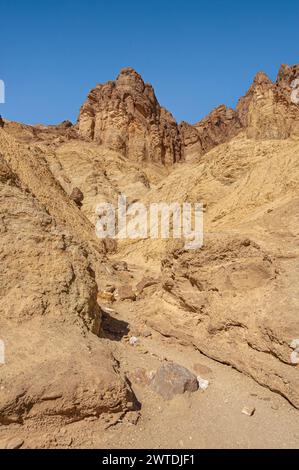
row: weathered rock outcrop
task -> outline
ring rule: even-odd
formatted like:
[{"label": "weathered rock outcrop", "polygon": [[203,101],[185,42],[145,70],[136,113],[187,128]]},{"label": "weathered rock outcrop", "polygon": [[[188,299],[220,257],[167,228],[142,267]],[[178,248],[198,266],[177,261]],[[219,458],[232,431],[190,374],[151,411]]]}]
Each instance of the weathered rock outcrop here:
[{"label": "weathered rock outcrop", "polygon": [[192,125],[184,121],[178,124],[170,113],[159,104],[152,86],[145,83],[140,75],[133,68],[126,68],[122,70],[116,80],[97,85],[89,94],[86,101],[81,108],[77,123],[74,127],[71,122],[65,121],[55,126],[31,126],[5,121],[6,131],[23,142],[41,142],[58,146],[63,143],[81,138],[101,144],[104,149],[111,150],[133,162],[141,162],[146,161],[169,165],[182,161],[196,161],[204,154],[216,146],[229,141],[241,131],[245,131],[248,138],[259,140],[276,139],[285,139],[293,135],[299,136],[299,65],[290,66],[282,64],[275,84],[264,72],[259,72],[255,77],[252,85],[244,97],[240,98],[236,110],[221,105],[196,124]]},{"label": "weathered rock outcrop", "polygon": [[280,69],[276,83],[272,82],[265,73],[259,72],[256,76],[252,85],[245,96],[238,101],[237,110],[241,122],[245,129],[248,138],[259,139],[285,139],[293,135],[299,135],[299,105],[294,102],[292,98],[292,94],[293,90],[292,85],[295,79],[299,77],[299,69],[298,65],[290,67],[286,65],[282,65]]},{"label": "weathered rock outcrop", "polygon": [[[174,337],[187,344],[193,344],[208,356],[232,366],[257,380],[260,384],[264,385],[286,397],[293,405],[299,408],[299,376],[292,361],[290,345],[293,339],[298,337],[299,327],[296,311],[298,304],[294,295],[298,290],[293,286],[287,285],[291,276],[296,275],[294,269],[295,263],[284,264],[273,258],[260,246],[249,239],[224,236],[214,239],[209,239],[202,250],[191,252],[176,249],[162,261],[163,288],[164,292],[158,313],[148,318],[148,324],[163,334]],[[283,272],[287,267],[288,275]]]},{"label": "weathered rock outcrop", "polygon": [[111,81],[103,85],[98,85],[89,95],[86,103],[82,106],[78,120],[79,134],[85,138],[93,140],[112,150],[119,152],[131,160],[138,161],[146,160],[166,164],[172,164],[179,161],[195,159],[215,146],[228,140],[235,136],[242,127],[237,112],[222,105],[210,113],[206,118],[193,126],[183,121],[179,126],[170,113],[159,105],[152,86],[144,83],[140,75],[131,68],[123,69],[115,82]]},{"label": "weathered rock outcrop", "polygon": [[248,138],[260,140],[273,139],[285,139],[293,135],[299,135],[299,99],[297,93],[299,86],[299,80],[296,87],[295,79],[299,79],[299,65],[290,66],[282,65],[278,74],[277,80],[274,84],[265,73],[259,72],[255,77],[252,85],[244,97],[239,100],[236,110],[221,106],[212,111],[206,118],[194,125],[183,122],[180,126],[180,131],[184,156],[187,161],[196,161],[199,157],[218,145],[229,141],[243,129]]},{"label": "weathered rock outcrop", "polygon": [[181,159],[181,145],[178,127],[172,115],[159,105],[152,86],[144,83],[140,75],[131,68],[122,69],[116,81],[111,81],[103,85],[99,85],[91,91],[86,102],[82,107],[78,121],[80,135],[104,145],[108,148],[119,152],[124,156],[135,161],[142,161],[146,160],[166,164],[173,164]]},{"label": "weathered rock outcrop", "polygon": [[90,223],[68,198],[54,178],[40,155],[30,155],[27,149],[18,144],[2,130],[0,130],[0,258],[1,262],[0,283],[0,338],[5,347],[4,364],[0,363],[0,424],[8,424],[35,417],[42,419],[54,415],[66,420],[75,420],[109,411],[124,411],[133,407],[133,394],[123,378],[117,372],[116,363],[106,347],[102,344],[97,336],[100,331],[102,313],[97,301],[97,286],[93,264],[93,251],[101,265],[101,250],[95,251]]},{"label": "weathered rock outcrop", "polygon": [[206,117],[195,125],[191,125],[185,122],[180,124],[180,132],[182,140],[182,147],[184,150],[184,159],[190,161],[198,160],[198,157],[206,153],[214,147],[231,139],[239,132],[242,127],[237,112],[223,105],[215,109]]}]

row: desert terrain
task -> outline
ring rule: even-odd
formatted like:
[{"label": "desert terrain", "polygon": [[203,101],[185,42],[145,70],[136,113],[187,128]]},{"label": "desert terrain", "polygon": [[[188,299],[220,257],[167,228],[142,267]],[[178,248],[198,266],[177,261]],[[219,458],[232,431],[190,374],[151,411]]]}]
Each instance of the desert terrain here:
[{"label": "desert terrain", "polygon": [[[262,72],[257,73],[249,90],[234,110],[221,105],[197,124],[177,123],[169,111],[160,105],[151,86],[132,68],[123,69],[115,80],[96,86],[88,95],[75,124],[67,121],[57,125],[28,125],[3,119],[0,128],[0,338],[5,346],[5,360],[0,366],[0,448],[299,448],[299,369],[296,352],[299,341],[299,104],[294,98],[293,81],[299,77],[299,65],[282,65],[274,83]],[[204,242],[202,248],[187,250],[183,239],[100,239],[96,236],[97,204],[104,202],[116,204],[121,193],[126,196],[128,206],[138,201],[147,207],[155,203],[202,203],[204,208]]]}]

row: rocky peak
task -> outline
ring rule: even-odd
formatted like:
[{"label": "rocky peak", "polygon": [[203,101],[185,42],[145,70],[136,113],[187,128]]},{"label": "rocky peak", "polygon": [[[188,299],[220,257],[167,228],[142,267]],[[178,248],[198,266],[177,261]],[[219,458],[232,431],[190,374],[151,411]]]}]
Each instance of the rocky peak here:
[{"label": "rocky peak", "polygon": [[237,110],[241,123],[246,129],[247,136],[250,138],[261,139],[284,139],[294,135],[299,135],[299,107],[292,102],[291,97],[292,90],[291,85],[292,81],[299,75],[299,65],[292,66],[282,65],[278,74],[276,83],[273,83],[265,73],[259,72],[255,77],[252,85],[245,96],[240,99],[237,106]]},{"label": "rocky peak", "polygon": [[291,86],[292,82],[297,79],[299,79],[299,64],[291,66],[284,64],[282,64],[278,73],[276,84],[280,86]]},{"label": "rocky peak", "polygon": [[79,127],[79,132],[82,137],[96,141],[134,161],[152,161],[165,164],[172,164],[180,160],[182,156],[180,137],[178,127],[172,116],[159,105],[152,86],[145,83],[139,74],[133,68],[125,68],[120,73],[115,81],[100,85],[90,92],[86,102],[81,108],[78,121]]},{"label": "rocky peak", "polygon": [[130,92],[134,90],[134,91],[139,93],[143,93],[145,88],[145,84],[140,74],[136,72],[133,68],[129,67],[122,69],[115,82],[117,88],[121,90],[121,89],[125,92]]},{"label": "rocky peak", "polygon": [[236,111],[223,105],[222,105],[215,109],[207,116],[199,122],[192,126],[186,122],[182,122],[180,126],[180,130],[182,137],[185,159],[189,161],[193,161],[214,147],[229,140],[239,132],[242,126]]},{"label": "rocky peak", "polygon": [[273,84],[273,83],[266,73],[265,74],[262,70],[255,75],[251,89],[253,89],[258,86],[272,86]]},{"label": "rocky peak", "polygon": [[194,161],[214,147],[231,139],[243,129],[249,138],[258,139],[285,139],[292,135],[299,135],[299,106],[293,102],[291,98],[293,81],[299,77],[299,65],[292,66],[282,65],[278,74],[277,81],[273,82],[263,71],[257,73],[247,93],[239,100],[236,111],[223,105],[215,109],[206,117],[193,126],[183,121],[179,126],[169,111],[160,106],[152,86],[144,82],[140,74],[130,67],[123,69],[115,80],[102,85],[98,85],[90,92],[86,101],[80,111],[78,126],[81,137],[95,141],[133,161],[149,161],[171,165],[182,160]]}]

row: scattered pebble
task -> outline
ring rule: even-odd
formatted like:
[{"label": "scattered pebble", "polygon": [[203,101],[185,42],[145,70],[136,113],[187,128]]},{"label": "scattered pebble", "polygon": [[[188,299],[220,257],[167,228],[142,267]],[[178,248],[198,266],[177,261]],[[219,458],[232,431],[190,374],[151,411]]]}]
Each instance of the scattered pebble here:
[{"label": "scattered pebble", "polygon": [[204,391],[205,390],[209,387],[209,381],[204,379],[199,376],[198,375],[197,380],[199,387],[199,389]]},{"label": "scattered pebble", "polygon": [[106,307],[102,307],[102,309],[105,313],[112,314],[117,314],[117,313],[114,309],[110,308],[109,308],[105,306]]},{"label": "scattered pebble", "polygon": [[138,423],[140,416],[141,415],[137,412],[127,412],[126,417],[126,421],[130,424],[132,425],[136,425]]},{"label": "scattered pebble", "polygon": [[154,376],[155,378],[156,371],[152,370],[148,373],[149,380],[153,380]]},{"label": "scattered pebble", "polygon": [[198,384],[196,376],[184,367],[178,364],[171,362],[165,362],[157,371],[154,377],[151,382],[151,388],[160,395],[166,400],[170,400],[176,395],[184,394],[186,392],[194,392],[198,390]]},{"label": "scattered pebble", "polygon": [[131,338],[130,336],[129,343],[130,345],[135,346],[139,341],[137,337],[133,336]]},{"label": "scattered pebble", "polygon": [[255,413],[256,410],[255,407],[249,407],[245,406],[242,410],[242,414],[246,415],[247,416],[252,417]]},{"label": "scattered pebble", "polygon": [[19,438],[13,438],[9,440],[6,445],[6,449],[17,449],[21,448],[25,441]]},{"label": "scattered pebble", "polygon": [[106,292],[113,293],[116,289],[116,287],[112,285],[107,285],[105,289]]}]

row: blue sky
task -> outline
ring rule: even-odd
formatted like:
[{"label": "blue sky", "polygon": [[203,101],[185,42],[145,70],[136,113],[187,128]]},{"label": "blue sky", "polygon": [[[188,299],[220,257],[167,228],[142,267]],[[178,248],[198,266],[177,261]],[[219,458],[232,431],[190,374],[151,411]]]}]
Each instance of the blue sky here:
[{"label": "blue sky", "polygon": [[234,107],[239,96],[245,93],[257,71],[263,70],[274,80],[281,63],[299,63],[299,0],[272,1],[264,0],[237,1],[165,0],[105,0],[0,0],[0,78],[6,83],[6,104],[0,104],[0,112],[4,117],[28,123],[56,123],[65,119],[76,120],[80,107],[90,89],[99,83],[115,78],[122,67],[131,66],[141,73],[145,81],[153,84],[160,103],[171,111],[177,120],[198,121],[214,107],[223,104]]}]

